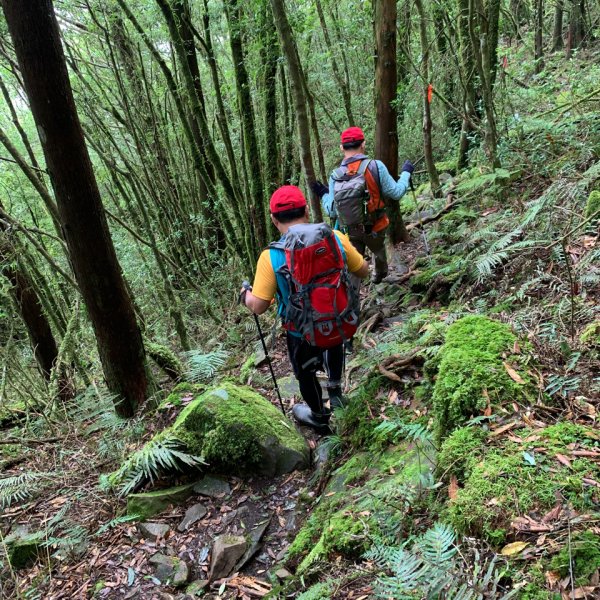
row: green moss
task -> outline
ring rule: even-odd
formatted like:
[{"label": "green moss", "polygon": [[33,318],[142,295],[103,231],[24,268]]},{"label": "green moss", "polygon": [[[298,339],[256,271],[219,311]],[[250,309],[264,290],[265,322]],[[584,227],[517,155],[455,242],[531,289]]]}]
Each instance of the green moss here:
[{"label": "green moss", "polygon": [[263,449],[274,440],[300,454],[306,454],[306,445],[304,440],[290,422],[270,403],[250,388],[227,383],[207,391],[193,401],[182,411],[172,428],[172,432],[183,441],[191,454],[202,456],[214,468],[233,467],[239,472],[255,469],[260,466],[265,457]]},{"label": "green moss", "polygon": [[436,162],[435,165],[438,172],[441,173],[446,172],[452,175],[455,175],[457,170],[457,159],[451,159],[449,160]]},{"label": "green moss", "polygon": [[566,545],[552,560],[550,564],[551,570],[560,572],[561,577],[566,577],[570,572],[570,562],[572,559],[573,570],[576,586],[582,586],[588,584],[591,576],[596,570],[600,568],[600,537],[591,531],[586,531],[573,535],[570,546]]},{"label": "green moss", "polygon": [[165,346],[150,341],[145,338],[144,345],[147,353],[157,365],[160,368],[171,378],[176,380],[182,377],[184,370],[183,364],[181,362],[172,350]]},{"label": "green moss", "polygon": [[168,408],[182,406],[183,402],[183,398],[199,395],[206,390],[206,386],[201,384],[195,384],[187,382],[183,382],[176,385],[171,392],[159,405],[158,410],[164,410]]},{"label": "green moss", "polygon": [[454,430],[444,441],[439,452],[437,468],[439,473],[443,474],[447,477],[454,475],[460,480],[466,479],[470,474],[473,468],[482,455],[482,447],[486,440],[487,434],[482,428],[474,427],[464,427]]},{"label": "green moss", "polygon": [[[588,200],[586,204],[585,214],[585,218],[589,218],[600,211],[600,191],[595,190],[590,193]],[[600,220],[600,217],[597,215],[595,220],[598,219]]]},{"label": "green moss", "polygon": [[[487,406],[488,402],[499,405],[505,402],[525,397],[529,386],[517,383],[509,376],[503,362],[504,356],[510,353],[517,339],[508,326],[482,316],[468,316],[457,321],[448,328],[444,344],[435,358],[427,365],[426,372],[430,376],[435,366],[440,365],[434,387],[433,399],[436,437],[439,441],[455,428],[465,423],[470,417],[480,414]],[[527,375],[521,374],[522,379],[527,382]]]},{"label": "green moss", "polygon": [[246,360],[242,366],[240,370],[239,381],[243,384],[247,383],[255,367],[256,354],[252,353]]},{"label": "green moss", "polygon": [[519,596],[520,600],[560,600],[560,595],[545,589],[533,583],[530,583],[521,589]]},{"label": "green moss", "polygon": [[600,346],[600,321],[596,321],[586,326],[583,332],[581,333],[580,338],[581,343],[592,346]]},{"label": "green moss", "polygon": [[[456,498],[449,503],[446,514],[452,524],[461,532],[476,535],[481,535],[496,546],[504,541],[505,532],[515,517],[530,513],[543,514],[556,505],[557,495],[566,498],[576,510],[585,511],[593,508],[593,500],[585,491],[584,478],[597,479],[600,475],[598,465],[585,458],[572,458],[569,468],[556,460],[556,454],[570,455],[568,446],[576,442],[592,447],[596,440],[588,436],[596,434],[591,428],[564,422],[547,428],[541,432],[537,431],[534,439],[519,444],[509,441],[498,447],[493,448],[483,445],[473,451],[473,457],[463,459],[464,472],[456,471],[459,480],[464,486],[458,490]],[[463,430],[459,429],[447,439],[442,448],[441,457],[448,461],[457,456],[457,465],[461,464],[460,442],[470,443],[468,437],[464,437]],[[526,430],[521,434],[526,440],[533,432]],[[544,448],[544,452],[535,452],[536,447]]]}]

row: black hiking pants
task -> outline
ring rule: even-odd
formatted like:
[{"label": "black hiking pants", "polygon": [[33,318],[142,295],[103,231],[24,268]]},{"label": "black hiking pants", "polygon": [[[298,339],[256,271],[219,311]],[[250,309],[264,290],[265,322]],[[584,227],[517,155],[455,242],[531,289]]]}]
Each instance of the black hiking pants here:
[{"label": "black hiking pants", "polygon": [[291,335],[291,333],[287,332],[287,345],[289,357],[295,375],[299,383],[300,392],[303,399],[315,414],[325,412],[323,403],[322,390],[316,374],[318,370],[325,370],[328,376],[327,389],[334,390],[340,388],[344,364],[345,353],[343,344],[324,350],[310,345],[304,338]]},{"label": "black hiking pants", "polygon": [[348,236],[352,244],[360,254],[364,256],[365,248],[369,248],[375,258],[375,277],[380,280],[388,275],[388,266],[386,253],[385,240],[386,228],[381,231],[367,233],[362,225],[358,226],[350,226],[348,229]]}]

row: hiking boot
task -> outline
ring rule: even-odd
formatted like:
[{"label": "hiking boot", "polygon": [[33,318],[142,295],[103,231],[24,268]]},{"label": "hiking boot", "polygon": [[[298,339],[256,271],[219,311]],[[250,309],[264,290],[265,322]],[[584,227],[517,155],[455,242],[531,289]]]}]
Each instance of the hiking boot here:
[{"label": "hiking boot", "polygon": [[303,403],[296,403],[292,409],[292,414],[298,423],[313,428],[317,433],[324,434],[330,434],[329,422],[331,415],[331,411],[325,411],[321,413],[313,412],[307,404]]},{"label": "hiking boot", "polygon": [[339,408],[345,408],[346,404],[346,401],[342,394],[341,388],[339,386],[334,388],[330,388],[328,391],[329,400],[330,404],[332,410]]},{"label": "hiking boot", "polygon": [[372,282],[374,284],[378,284],[382,282],[384,278],[386,278],[388,274],[386,270],[386,272],[373,275]]}]

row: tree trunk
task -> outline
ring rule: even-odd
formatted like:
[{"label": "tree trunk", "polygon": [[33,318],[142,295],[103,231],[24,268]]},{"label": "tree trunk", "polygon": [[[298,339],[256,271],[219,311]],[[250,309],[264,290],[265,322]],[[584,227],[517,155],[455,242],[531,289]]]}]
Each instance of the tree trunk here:
[{"label": "tree trunk", "polygon": [[564,0],[557,0],[556,3],[554,16],[553,35],[553,51],[558,51],[562,49],[564,44],[563,41],[563,26],[564,4]]},{"label": "tree trunk", "polygon": [[535,64],[535,74],[539,73],[544,69],[543,50],[543,17],[544,5],[543,0],[536,0],[535,27],[535,48],[534,52]]},{"label": "tree trunk", "polygon": [[349,87],[349,83],[342,75],[331,38],[327,25],[321,2],[320,0],[316,0],[315,3],[329,57],[335,81],[341,94],[345,110],[348,124],[352,126],[356,124],[351,105],[351,95]]},{"label": "tree trunk", "polygon": [[427,37],[427,27],[426,16],[422,0],[415,0],[415,5],[419,14],[419,26],[421,46],[421,70],[423,82],[422,102],[423,108],[423,135],[425,160],[431,186],[432,194],[436,197],[441,194],[441,188],[438,174],[433,157],[431,130],[432,126],[429,96],[429,43]]},{"label": "tree trunk", "polygon": [[147,380],[144,348],[131,301],[126,289],[109,232],[100,197],[75,105],[62,50],[59,30],[51,0],[31,0],[25,4],[17,0],[1,0],[33,115],[36,124],[55,191],[60,217],[75,275],[91,319],[108,388],[116,395],[116,411],[123,417],[133,416],[136,408],[146,398]]},{"label": "tree trunk", "polygon": [[255,126],[254,109],[251,95],[250,82],[245,63],[245,53],[242,45],[240,0],[225,0],[225,10],[229,31],[230,46],[232,55],[238,102],[238,110],[243,130],[243,138],[245,147],[246,161],[249,171],[251,198],[248,202],[253,225],[253,238],[255,242],[255,254],[267,245],[267,232],[264,209],[264,194],[262,164]]},{"label": "tree trunk", "polygon": [[462,121],[457,162],[457,170],[462,171],[468,164],[468,154],[473,132],[473,120],[475,116],[475,105],[476,95],[474,81],[476,69],[472,46],[469,33],[469,9],[468,0],[458,0],[457,4],[458,12],[458,30],[461,78],[463,89],[463,107],[464,115]]},{"label": "tree trunk", "polygon": [[[309,186],[316,180],[315,173],[312,161],[309,118],[307,112],[307,104],[304,92],[302,68],[299,59],[292,31],[287,16],[283,0],[270,0],[275,22],[278,32],[283,53],[286,59],[290,78],[290,84],[294,102],[300,145],[300,155],[306,182]],[[321,205],[318,197],[311,190],[311,206],[314,220],[320,223],[323,219]]]},{"label": "tree trunk", "polygon": [[58,356],[58,348],[49,323],[44,312],[36,290],[27,273],[15,265],[15,257],[6,238],[6,227],[0,220],[0,271],[8,280],[12,286],[10,290],[21,317],[26,327],[33,352],[41,373],[49,383],[52,368]]},{"label": "tree trunk", "polygon": [[[374,148],[375,158],[383,162],[394,179],[398,179],[398,134],[397,113],[394,105],[397,89],[397,64],[396,60],[397,46],[396,23],[397,15],[396,0],[375,0],[374,5],[375,49],[375,102],[376,122]],[[394,244],[401,242],[407,242],[410,238],[403,221],[398,202],[387,202],[390,225],[388,232],[389,239]]]}]

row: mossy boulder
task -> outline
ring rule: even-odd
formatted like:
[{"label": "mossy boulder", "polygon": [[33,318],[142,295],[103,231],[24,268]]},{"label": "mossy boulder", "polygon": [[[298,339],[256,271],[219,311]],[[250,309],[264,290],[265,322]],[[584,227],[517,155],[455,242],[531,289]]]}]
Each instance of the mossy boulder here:
[{"label": "mossy boulder", "polygon": [[517,372],[518,356],[512,356],[517,338],[507,325],[476,314],[459,319],[448,328],[444,344],[435,358],[426,365],[426,372],[432,374],[437,366],[433,396],[435,427],[436,437],[440,440],[457,427],[463,424],[471,417],[481,414],[490,405],[500,405],[505,402],[526,399],[531,388],[527,374]]},{"label": "mossy boulder", "polygon": [[40,553],[45,537],[43,532],[35,532],[31,533],[24,528],[19,528],[14,532],[5,538],[4,543],[6,547],[8,560],[12,569],[19,570],[27,567],[34,563]]},{"label": "mossy boulder", "polygon": [[292,422],[268,401],[250,388],[226,383],[208,390],[192,401],[181,413],[172,427],[171,432],[184,443],[188,452],[196,456],[202,456],[212,470],[242,475],[257,474],[273,476],[308,467],[309,463],[309,450],[306,442]]},{"label": "mossy boulder", "polygon": [[296,574],[304,574],[315,561],[338,556],[354,559],[366,551],[374,539],[384,537],[386,527],[390,524],[389,499],[395,504],[403,497],[414,497],[423,490],[423,481],[429,477],[434,468],[431,458],[418,447],[405,441],[380,453],[368,452],[358,452],[333,473],[319,503],[298,533],[288,549],[286,560],[291,566],[297,565]]},{"label": "mossy boulder", "polygon": [[600,220],[600,215],[596,214],[600,211],[600,191],[595,190],[590,193],[588,200],[586,204],[585,213],[585,218],[590,218],[594,215],[596,215],[595,222]]},{"label": "mossy boulder", "polygon": [[135,494],[130,494],[127,499],[127,514],[131,516],[136,515],[142,520],[149,518],[164,511],[169,505],[182,503],[185,500],[192,494],[195,483],[143,493]]},{"label": "mossy boulder", "polygon": [[[590,488],[585,480],[598,480],[600,473],[598,464],[585,457],[572,456],[570,448],[575,444],[584,449],[592,450],[599,447],[598,434],[591,428],[567,422],[534,431],[525,428],[516,433],[522,442],[507,440],[493,447],[484,442],[485,435],[481,434],[481,443],[477,446],[475,433],[471,434],[467,428],[457,429],[444,441],[440,453],[439,470],[445,469],[457,476],[460,487],[446,509],[446,517],[457,530],[463,533],[480,536],[496,546],[504,544],[511,533],[518,531],[510,525],[520,516],[527,515],[539,519],[556,505],[557,497],[563,497],[578,511],[592,510],[598,500],[595,496],[595,488]],[[571,457],[569,466],[564,465],[564,459],[558,460],[557,455]],[[463,453],[459,450],[463,443]]]}]

